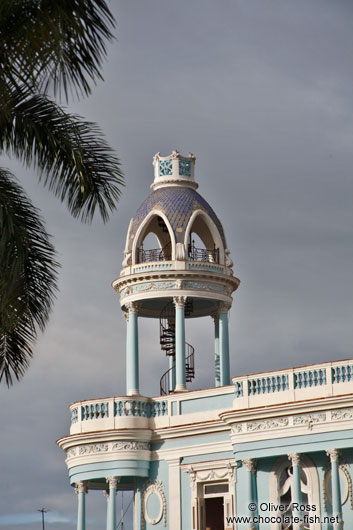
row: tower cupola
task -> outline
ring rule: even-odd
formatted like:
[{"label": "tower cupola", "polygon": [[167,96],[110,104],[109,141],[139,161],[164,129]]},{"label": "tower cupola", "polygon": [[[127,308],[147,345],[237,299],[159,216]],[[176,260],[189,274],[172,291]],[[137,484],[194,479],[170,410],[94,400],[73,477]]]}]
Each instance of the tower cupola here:
[{"label": "tower cupola", "polygon": [[186,382],[192,380],[195,375],[193,347],[185,342],[184,319],[211,316],[215,323],[215,344],[218,367],[216,371],[216,384],[229,384],[228,312],[232,303],[232,294],[238,287],[239,281],[233,274],[231,259],[222,225],[215,212],[208,203],[195,189],[199,186],[195,181],[195,155],[183,156],[175,149],[171,155],[163,157],[158,153],[153,157],[154,175],[153,190],[139,208],[129,225],[124,253],[123,268],[118,279],[113,282],[113,287],[120,295],[120,305],[128,321],[127,342],[127,394],[139,394],[137,318],[160,318],[160,341],[162,350],[169,358],[169,367],[160,386],[161,393],[186,390]]},{"label": "tower cupola", "polygon": [[154,173],[155,177],[151,187],[154,190],[167,186],[171,186],[188,187],[193,189],[197,189],[198,185],[195,181],[194,175],[195,157],[191,152],[187,157],[181,156],[178,150],[173,150],[171,155],[164,157],[158,153],[153,157]]}]

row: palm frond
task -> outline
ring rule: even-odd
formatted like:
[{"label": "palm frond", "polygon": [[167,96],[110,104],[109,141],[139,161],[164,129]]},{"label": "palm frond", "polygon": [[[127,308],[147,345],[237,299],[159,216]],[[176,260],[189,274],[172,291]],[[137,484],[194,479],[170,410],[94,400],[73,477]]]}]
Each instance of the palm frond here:
[{"label": "palm frond", "polygon": [[38,212],[33,206],[18,183],[14,179],[14,175],[0,167],[0,262],[1,266],[0,285],[0,383],[4,378],[8,386],[12,384],[14,375],[18,380],[22,377],[32,355],[32,346],[36,339],[38,330],[43,330],[47,322],[57,287],[56,283],[57,271],[59,266],[55,259],[55,252]]},{"label": "palm frond", "polygon": [[32,95],[30,90],[24,87],[9,87],[0,85],[3,103],[0,113],[0,149],[13,154],[28,165],[33,163],[41,170],[43,183],[63,202],[65,201],[72,215],[86,222],[91,222],[97,207],[104,221],[108,220],[110,212],[114,210],[121,193],[124,180],[119,161],[105,140],[100,130],[96,124],[84,121],[78,116],[67,113],[58,105],[43,94]]},{"label": "palm frond", "polygon": [[105,0],[0,0],[0,67],[4,78],[13,77],[33,85],[40,89],[52,82],[56,94],[63,90],[67,98],[70,85],[79,93],[90,94],[90,85],[87,78],[94,82],[101,77],[101,65],[106,55],[106,43],[114,38],[112,32],[115,25],[115,20]]}]

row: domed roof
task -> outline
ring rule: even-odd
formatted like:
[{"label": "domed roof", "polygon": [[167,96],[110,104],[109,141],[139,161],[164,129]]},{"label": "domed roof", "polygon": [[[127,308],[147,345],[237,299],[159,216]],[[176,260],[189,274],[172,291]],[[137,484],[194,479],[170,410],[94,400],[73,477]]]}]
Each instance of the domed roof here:
[{"label": "domed roof", "polygon": [[208,214],[217,227],[225,249],[226,243],[223,228],[218,218],[213,210],[206,200],[195,190],[188,187],[167,186],[158,189],[151,193],[145,200],[137,211],[135,216],[132,221],[130,228],[130,237],[132,238],[136,233],[140,225],[149,213],[153,210],[159,210],[165,214],[171,225],[175,235],[176,241],[182,241],[190,218],[194,211],[201,210]]}]

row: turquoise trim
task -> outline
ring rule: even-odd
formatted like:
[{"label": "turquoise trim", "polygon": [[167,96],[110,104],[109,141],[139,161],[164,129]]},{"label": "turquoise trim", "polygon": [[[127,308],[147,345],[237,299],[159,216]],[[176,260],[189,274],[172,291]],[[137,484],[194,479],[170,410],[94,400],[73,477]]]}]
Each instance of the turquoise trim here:
[{"label": "turquoise trim", "polygon": [[231,450],[226,452],[213,453],[209,453],[205,455],[195,456],[191,456],[185,457],[182,459],[182,463],[185,464],[199,463],[227,459],[234,459],[234,455]]},{"label": "turquoise trim", "polygon": [[271,435],[269,430],[268,439],[255,442],[250,442],[238,443],[234,445],[234,453],[237,460],[248,458],[256,458],[287,455],[289,453],[310,453],[318,451],[324,451],[330,448],[336,448],[340,449],[352,447],[353,430],[335,431],[324,433],[300,436],[295,436],[283,438],[270,438]]},{"label": "turquoise trim", "polygon": [[81,481],[100,479],[104,480],[108,477],[114,476],[119,477],[149,477],[149,472],[150,462],[143,460],[122,460],[116,461],[87,464],[73,467],[69,469],[69,475],[71,484]]},{"label": "turquoise trim", "polygon": [[206,412],[210,410],[219,410],[228,408],[232,408],[233,402],[233,394],[223,394],[215,396],[207,397],[188,400],[180,401],[180,414],[186,414],[202,412]]},{"label": "turquoise trim", "polygon": [[171,176],[172,174],[172,160],[160,160],[159,163],[159,176]]}]

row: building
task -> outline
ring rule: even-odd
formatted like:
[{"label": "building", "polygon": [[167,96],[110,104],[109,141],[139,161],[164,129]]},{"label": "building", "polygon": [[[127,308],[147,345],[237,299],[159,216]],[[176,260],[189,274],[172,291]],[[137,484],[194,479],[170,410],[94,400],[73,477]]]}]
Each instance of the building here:
[{"label": "building", "polygon": [[[190,153],[186,158],[175,151],[166,158],[156,154],[153,160],[155,175],[151,193],[138,210],[128,229],[122,271],[112,285],[120,296],[121,307],[126,320],[126,396],[74,402],[70,407],[72,418],[70,433],[57,442],[66,453],[70,480],[78,495],[78,530],[85,530],[85,505],[87,492],[92,489],[101,489],[107,496],[107,530],[116,529],[116,491],[120,489],[134,491],[134,530],[161,530],[241,530],[326,529],[353,528],[353,501],[351,476],[353,421],[353,359],[231,378],[229,371],[228,313],[239,281],[234,275],[223,227],[211,207],[198,193],[194,175],[195,157]],[[167,370],[160,380],[160,397],[141,396],[139,389],[139,346],[138,317],[159,318],[161,350],[168,358]],[[214,332],[215,386],[201,390],[187,391],[187,383],[194,378],[194,349],[185,340],[185,318],[195,318],[209,316]],[[158,239],[158,248],[147,248],[144,243],[152,232]]]}]

